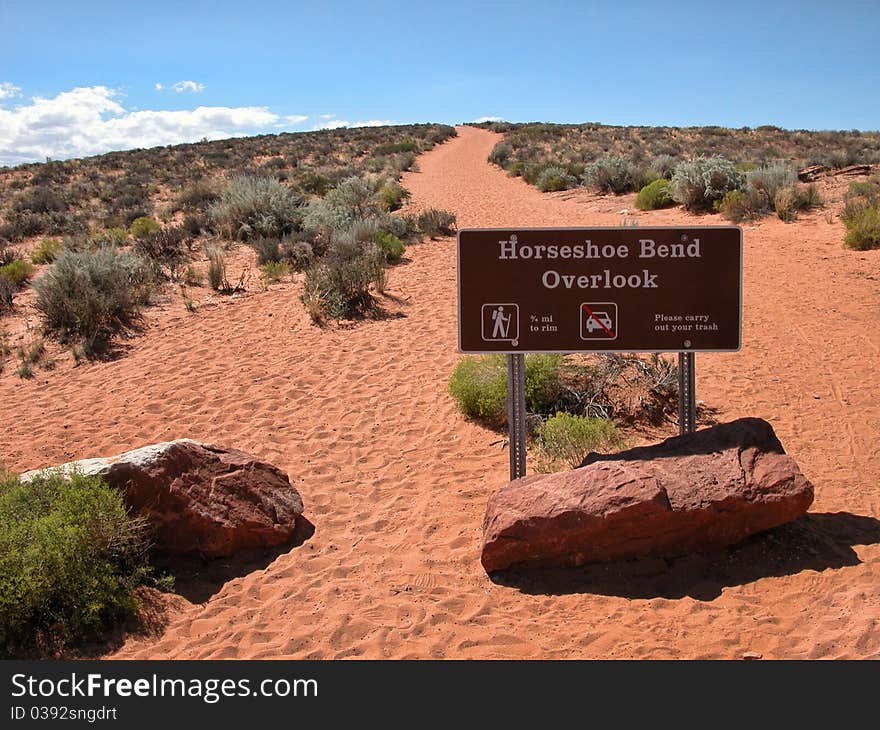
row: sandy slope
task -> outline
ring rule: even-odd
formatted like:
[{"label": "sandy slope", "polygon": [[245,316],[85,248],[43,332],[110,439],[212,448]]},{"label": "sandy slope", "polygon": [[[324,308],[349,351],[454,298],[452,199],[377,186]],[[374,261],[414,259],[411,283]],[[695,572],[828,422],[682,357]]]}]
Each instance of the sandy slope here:
[{"label": "sandy slope", "polygon": [[[817,213],[789,226],[771,218],[745,229],[745,317],[742,353],[698,356],[698,395],[724,419],[747,415],[767,418],[818,490],[811,520],[719,555],[553,574],[543,580],[503,586],[489,581],[479,565],[480,527],[487,495],[506,478],[506,454],[492,444],[499,436],[462,420],[446,395],[446,381],[455,361],[455,241],[446,239],[410,248],[411,261],[389,272],[389,318],[322,331],[310,325],[298,299],[298,282],[189,314],[156,310],[147,331],[119,361],[42,373],[34,382],[0,375],[0,456],[11,468],[24,469],[185,435],[250,450],[290,471],[317,531],[311,539],[265,566],[189,596],[204,603],[171,609],[167,628],[157,638],[130,638],[115,656],[149,658],[392,657],[399,658],[734,657],[755,650],[767,657],[859,657],[880,655],[880,521],[880,455],[874,440],[880,428],[877,386],[880,369],[880,252],[844,252],[841,225]],[[580,192],[543,195],[485,163],[496,136],[464,127],[457,138],[425,156],[403,182],[413,193],[413,205],[454,209],[462,226],[617,225],[625,208],[644,225],[721,222],[712,215],[696,220],[680,211],[641,213],[632,209],[632,196],[604,199]]]}]

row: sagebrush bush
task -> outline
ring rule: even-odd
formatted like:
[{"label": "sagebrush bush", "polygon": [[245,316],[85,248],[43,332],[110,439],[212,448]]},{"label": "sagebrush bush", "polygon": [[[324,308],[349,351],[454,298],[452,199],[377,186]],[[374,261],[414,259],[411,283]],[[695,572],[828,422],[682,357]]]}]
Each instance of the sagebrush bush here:
[{"label": "sagebrush bush", "polygon": [[384,270],[386,259],[384,252],[371,240],[365,241],[358,239],[356,231],[349,230],[335,238],[326,254],[306,270],[302,299],[312,319],[318,323],[326,318],[351,318],[364,315],[373,309],[376,304],[371,290],[384,291]]},{"label": "sagebrush bush", "polygon": [[208,213],[220,232],[230,238],[245,240],[258,236],[278,238],[298,230],[302,220],[302,197],[292,189],[273,178],[240,176],[232,178],[218,200],[209,206]]},{"label": "sagebrush bush", "polygon": [[120,493],[96,478],[75,474],[66,479],[57,472],[43,472],[24,485],[15,477],[0,478],[0,652],[5,657],[54,655],[83,641],[93,639],[136,612],[138,603],[132,591],[149,577],[146,528],[143,521],[129,517]]},{"label": "sagebrush bush", "polygon": [[799,211],[809,210],[822,204],[821,198],[815,185],[802,186],[795,184],[779,189],[774,198],[774,208],[779,218],[784,221],[789,222],[796,220]]},{"label": "sagebrush bush", "polygon": [[36,305],[41,314],[46,331],[57,335],[65,343],[80,343],[87,354],[98,354],[105,350],[115,334],[135,324],[155,285],[155,270],[150,263],[137,254],[109,249],[102,249],[92,252],[63,251],[49,270],[33,283],[37,294]]},{"label": "sagebrush bush", "polygon": [[549,166],[544,169],[537,178],[536,185],[541,192],[550,192],[566,190],[577,186],[577,178],[569,173],[565,168],[554,166]]},{"label": "sagebrush bush", "polygon": [[455,229],[456,218],[455,214],[448,211],[429,208],[418,214],[417,221],[417,225],[418,229],[421,233],[430,237],[434,238],[440,235],[452,235]]},{"label": "sagebrush bush", "polygon": [[774,163],[750,170],[745,173],[745,188],[750,192],[753,202],[759,198],[767,201],[765,206],[769,207],[775,199],[777,194],[781,189],[794,186],[797,182],[797,171],[785,163]]},{"label": "sagebrush bush", "polygon": [[18,286],[13,282],[5,277],[0,276],[0,314],[1,314],[12,309],[14,298],[18,291]]},{"label": "sagebrush bush", "polygon": [[135,238],[133,250],[137,253],[147,259],[152,261],[173,280],[179,280],[183,268],[190,258],[190,249],[191,239],[182,226],[171,226],[151,231]]},{"label": "sagebrush bush", "polygon": [[253,239],[249,242],[257,254],[258,265],[261,267],[268,263],[276,263],[282,261],[281,241],[277,239],[264,237],[260,236]]},{"label": "sagebrush bush", "polygon": [[639,189],[648,180],[644,180],[645,172],[639,164],[627,158],[610,155],[606,157],[601,157],[587,165],[583,174],[584,185],[601,193],[613,193],[617,195]]},{"label": "sagebrush bush", "polygon": [[669,180],[663,178],[659,178],[641,188],[636,198],[635,204],[638,209],[643,210],[652,210],[665,208],[674,206],[676,202],[672,199]]},{"label": "sagebrush bush", "polygon": [[[128,243],[128,233],[125,229],[117,227],[112,227],[96,232],[89,236],[88,240],[90,248],[94,249],[104,247],[122,247]],[[155,231],[159,230],[157,223],[155,227],[146,223],[138,230],[145,229],[143,230]],[[147,221],[153,220],[148,218],[141,219]]]},{"label": "sagebrush bush", "polygon": [[563,412],[546,419],[536,430],[537,470],[546,472],[568,468],[578,468],[589,453],[619,447],[622,440],[613,421],[601,418],[592,418]]},{"label": "sagebrush bush", "polygon": [[53,262],[63,249],[63,244],[61,240],[56,238],[45,238],[35,247],[31,253],[31,261],[35,264],[45,264]]},{"label": "sagebrush bush", "polygon": [[673,199],[691,210],[706,210],[711,209],[715,201],[720,200],[729,191],[742,188],[744,181],[742,173],[738,171],[733,163],[719,156],[699,157],[692,160],[683,162],[676,166],[671,185]]},{"label": "sagebrush bush", "polygon": [[763,197],[763,193],[758,193],[757,206],[755,200],[745,190],[729,190],[722,199],[715,202],[714,206],[725,218],[735,223],[758,216],[766,207]]},{"label": "sagebrush bush", "polygon": [[281,252],[284,260],[288,262],[295,271],[305,271],[313,262],[315,257],[312,245],[305,241],[297,241],[293,242],[285,242],[282,246]]},{"label": "sagebrush bush", "polygon": [[[478,356],[468,356],[459,361],[450,378],[448,389],[461,412],[468,417],[480,421],[493,428],[503,427],[507,422],[508,369],[506,356],[497,354]],[[563,356],[554,354],[530,354],[525,356],[526,407],[532,413],[548,413],[560,398],[562,389],[561,370]]]}]

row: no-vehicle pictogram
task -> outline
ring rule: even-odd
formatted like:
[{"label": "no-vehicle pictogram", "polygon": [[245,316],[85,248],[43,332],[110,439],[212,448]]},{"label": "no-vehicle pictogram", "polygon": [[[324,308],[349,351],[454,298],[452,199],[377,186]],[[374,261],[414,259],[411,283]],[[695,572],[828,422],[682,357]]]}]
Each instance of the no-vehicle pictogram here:
[{"label": "no-vehicle pictogram", "polygon": [[612,302],[585,302],[580,305],[580,335],[582,340],[613,340],[617,339],[618,315],[617,304]]}]

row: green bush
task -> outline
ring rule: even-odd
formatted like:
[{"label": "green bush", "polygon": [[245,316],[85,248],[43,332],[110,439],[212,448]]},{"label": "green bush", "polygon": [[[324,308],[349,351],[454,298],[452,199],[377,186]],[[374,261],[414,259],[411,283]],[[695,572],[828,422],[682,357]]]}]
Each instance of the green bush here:
[{"label": "green bush", "polygon": [[384,254],[388,263],[395,263],[400,261],[405,251],[406,246],[395,234],[382,231],[378,231],[375,236],[375,243]]},{"label": "green bush", "polygon": [[221,250],[215,248],[207,252],[209,262],[208,271],[208,279],[210,287],[217,292],[226,285],[226,273],[224,256]]},{"label": "green bush", "polygon": [[589,452],[619,447],[621,439],[616,427],[612,421],[600,418],[593,418],[565,413],[558,413],[542,423],[536,430],[537,470],[546,472],[561,469],[579,467]]},{"label": "green bush", "polygon": [[[466,416],[483,422],[493,428],[503,427],[507,421],[508,366],[505,355],[493,354],[489,355],[462,358],[456,366],[451,375],[448,388],[460,411]],[[554,354],[528,354],[525,358],[526,407],[532,413],[548,413],[560,399],[562,390],[561,379],[562,356]]]},{"label": "green bush", "polygon": [[537,178],[536,185],[541,192],[550,192],[566,190],[577,186],[577,178],[569,173],[565,168],[554,166],[549,166],[544,169]]},{"label": "green bush", "polygon": [[52,263],[62,251],[64,247],[61,240],[54,238],[45,238],[34,249],[31,254],[31,261],[35,264],[43,264]]},{"label": "green bush", "polygon": [[87,354],[98,354],[106,348],[114,335],[135,323],[142,307],[148,300],[155,285],[155,273],[152,265],[136,254],[108,249],[101,249],[94,252],[80,252],[64,251],[48,271],[32,284],[37,293],[36,306],[42,316],[47,331],[58,335],[62,342],[79,342]]},{"label": "green bush", "polygon": [[411,193],[397,181],[392,181],[384,185],[378,192],[379,199],[384,210],[389,211],[393,211],[399,209],[402,205],[404,201],[410,198]]},{"label": "green bush", "polygon": [[137,218],[132,221],[129,231],[132,236],[136,238],[140,238],[150,233],[161,229],[161,225],[154,219],[150,217],[143,216]]},{"label": "green bush", "polygon": [[219,200],[209,206],[208,212],[220,232],[230,238],[245,240],[258,236],[277,238],[298,230],[302,220],[301,208],[303,200],[296,192],[274,178],[241,176],[233,178],[222,192]]},{"label": "green bush", "polygon": [[291,265],[284,261],[268,261],[260,267],[266,281],[267,282],[277,282],[290,273]]},{"label": "green bush", "polygon": [[843,244],[848,248],[859,250],[880,249],[880,207],[865,207],[852,214],[844,220],[847,230]]},{"label": "green bush", "polygon": [[74,474],[67,480],[57,472],[43,472],[24,485],[15,477],[0,478],[0,652],[5,657],[53,655],[85,640],[93,639],[136,612],[138,603],[132,591],[149,577],[149,569],[146,558],[147,538],[143,521],[129,517],[120,494],[97,478]]},{"label": "green bush", "polygon": [[[108,228],[97,232],[89,236],[89,244],[92,249],[107,247],[112,247],[116,248],[124,246],[128,243],[128,232],[122,228],[114,227],[116,228]],[[141,224],[140,229],[148,229],[152,231],[159,230],[147,224]],[[141,220],[156,222],[149,218],[144,218]]]},{"label": "green bush", "polygon": [[16,259],[5,265],[0,267],[0,278],[6,278],[20,288],[33,276],[34,268],[31,263],[23,259]]},{"label": "green bush", "polygon": [[675,202],[671,195],[671,186],[669,180],[664,178],[660,178],[641,188],[636,198],[635,204],[638,209],[643,210],[652,210],[666,208],[674,206]]},{"label": "green bush", "polygon": [[708,210],[729,191],[742,188],[744,183],[743,175],[738,171],[733,163],[719,156],[698,157],[693,160],[683,162],[676,166],[671,185],[673,199],[691,210]]}]

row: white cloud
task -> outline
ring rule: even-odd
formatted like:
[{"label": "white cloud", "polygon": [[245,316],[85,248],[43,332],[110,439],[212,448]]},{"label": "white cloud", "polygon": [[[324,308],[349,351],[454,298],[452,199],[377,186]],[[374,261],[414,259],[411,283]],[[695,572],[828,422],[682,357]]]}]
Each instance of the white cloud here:
[{"label": "white cloud", "polygon": [[395,124],[390,120],[370,120],[366,121],[356,121],[347,126],[354,127],[370,127],[387,126]]},{"label": "white cloud", "polygon": [[480,123],[495,122],[499,122],[504,121],[502,117],[496,116],[484,116],[473,120],[472,123],[478,124]]},{"label": "white cloud", "polygon": [[[350,126],[349,122],[345,120],[329,120],[316,125],[311,129],[318,130],[333,129],[344,128]],[[321,116],[324,118],[324,115]]]},{"label": "white cloud", "polygon": [[21,88],[7,81],[0,82],[0,100],[20,96]]},{"label": "white cloud", "polygon": [[199,93],[204,90],[205,86],[204,84],[190,80],[183,80],[171,85],[173,90],[178,93],[188,92],[195,93]]},{"label": "white cloud", "polygon": [[301,115],[287,115],[283,118],[288,122],[294,124],[299,124],[307,120],[309,116]]},{"label": "white cloud", "polygon": [[[353,121],[332,119],[313,126],[312,130],[320,130],[346,128],[369,127],[386,126],[395,124],[390,120],[379,120]],[[323,119],[326,115],[321,115]]]},{"label": "white cloud", "polygon": [[320,117],[321,119],[328,120],[332,119],[337,115],[333,114],[321,114]]},{"label": "white cloud", "polygon": [[156,82],[154,86],[157,91],[162,91],[164,88],[163,84],[158,82]]},{"label": "white cloud", "polygon": [[212,107],[200,106],[194,109],[177,111],[152,110],[130,111],[123,106],[118,91],[102,86],[73,88],[52,98],[34,97],[29,104],[20,105],[11,110],[0,108],[0,164],[15,164],[52,158],[60,159],[98,154],[112,150],[139,148],[198,141],[203,138],[217,139],[261,133],[282,118],[265,107]]}]

